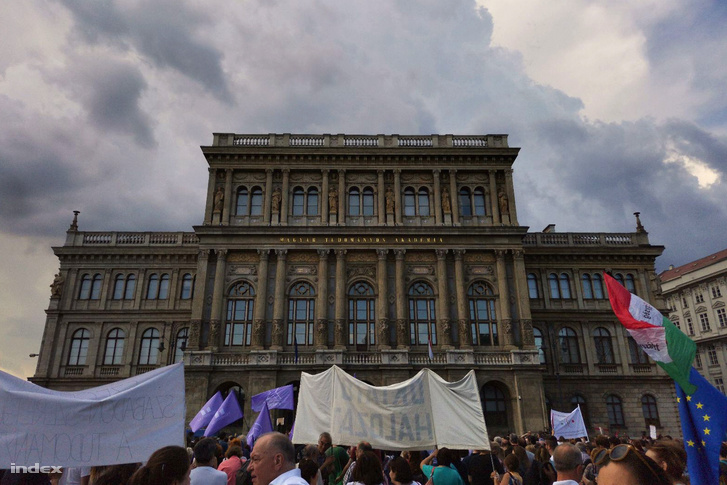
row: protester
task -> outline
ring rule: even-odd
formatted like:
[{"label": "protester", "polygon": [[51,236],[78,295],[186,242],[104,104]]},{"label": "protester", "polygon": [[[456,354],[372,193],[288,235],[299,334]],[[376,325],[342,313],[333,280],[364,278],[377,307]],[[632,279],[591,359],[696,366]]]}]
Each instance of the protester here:
[{"label": "protester", "polygon": [[381,463],[377,455],[371,451],[364,451],[357,459],[357,464],[351,475],[351,481],[347,483],[355,485],[380,485],[384,483],[384,477]]},{"label": "protester", "polygon": [[325,485],[342,485],[342,471],[348,460],[348,456],[346,452],[343,448],[336,446],[332,446],[332,436],[327,432],[323,432],[319,437],[318,446],[319,452],[326,458],[320,467],[321,473],[324,478]]},{"label": "protester", "polygon": [[107,466],[103,472],[98,477],[94,479],[91,485],[127,485],[130,479],[133,475],[140,467],[140,463],[134,463],[130,464],[126,464]]},{"label": "protester", "polygon": [[423,485],[414,479],[409,462],[401,456],[400,457],[396,457],[389,462],[389,477],[393,485]]},{"label": "protester", "polygon": [[302,478],[311,485],[317,485],[320,478],[319,468],[316,462],[306,458],[304,458],[299,462],[298,467],[300,470]]},{"label": "protester", "polygon": [[519,472],[520,463],[518,458],[513,454],[507,454],[503,463],[506,471],[501,477],[498,473],[493,471],[491,475],[496,485],[523,485],[523,479]]},{"label": "protester", "polygon": [[597,481],[598,485],[639,485],[643,484],[658,485],[671,485],[671,481],[664,471],[650,458],[642,455],[630,445],[620,444],[609,450],[604,450],[594,458],[594,462],[599,468]]},{"label": "protester", "polygon": [[300,469],[295,467],[295,448],[287,436],[277,432],[271,432],[258,437],[253,448],[248,469],[251,476],[253,485],[310,485],[307,481],[302,478]]},{"label": "protester", "polygon": [[137,470],[133,475],[129,481],[129,485],[190,485],[190,464],[185,448],[177,446],[168,446],[159,449],[152,454],[146,464]]},{"label": "protester", "polygon": [[[434,451],[421,462],[420,466],[427,480],[432,477],[436,485],[464,485],[463,481],[458,471],[452,465],[454,458],[452,452],[448,449],[443,447]],[[437,460],[437,466],[429,465],[436,456]]]},{"label": "protester", "polygon": [[213,438],[206,438],[199,441],[194,448],[194,458],[196,466],[191,472],[190,476],[191,480],[191,485],[227,485],[228,481],[228,475],[224,472],[216,470],[217,462],[218,443]]},{"label": "protester", "polygon": [[422,484],[423,484],[427,481],[420,467],[422,456],[422,452],[418,451],[404,451],[401,455],[408,462],[412,475],[413,480]]},{"label": "protester", "polygon": [[227,475],[227,485],[234,485],[236,480],[236,474],[246,460],[243,458],[242,449],[239,444],[231,444],[234,443],[240,443],[236,440],[231,442],[225,455],[225,459],[219,465],[217,469]]},{"label": "protester", "polygon": [[352,456],[350,456],[349,461],[344,467],[342,474],[344,475],[341,477],[337,477],[336,481],[345,484],[349,482],[353,471],[355,469],[357,461],[364,452],[369,451],[373,451],[372,445],[364,440],[357,445],[353,451]]},{"label": "protester", "polygon": [[470,485],[495,485],[491,476],[494,470],[499,474],[504,474],[504,469],[498,458],[493,455],[490,451],[484,450],[475,450],[470,456],[466,457],[463,461],[467,469],[468,477]]},{"label": "protester", "polygon": [[580,450],[569,443],[564,443],[556,447],[553,454],[553,460],[555,469],[557,473],[557,479],[553,485],[578,485],[582,478],[583,474],[583,460]]},{"label": "protester", "polygon": [[315,481],[313,485],[323,485],[323,481],[322,476],[320,470],[320,454],[316,445],[309,444],[305,446],[302,451],[301,456],[302,459],[306,459],[312,461],[316,466],[316,470]]},{"label": "protester", "polygon": [[646,455],[657,463],[666,473],[672,480],[672,485],[684,485],[684,479],[683,477],[686,466],[687,456],[685,451],[679,443],[672,441],[665,440],[658,441],[647,450]]}]

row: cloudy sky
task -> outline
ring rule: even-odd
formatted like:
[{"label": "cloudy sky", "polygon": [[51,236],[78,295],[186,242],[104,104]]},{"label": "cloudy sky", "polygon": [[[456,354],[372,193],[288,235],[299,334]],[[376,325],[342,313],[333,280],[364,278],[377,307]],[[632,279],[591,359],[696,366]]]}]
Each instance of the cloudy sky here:
[{"label": "cloudy sky", "polygon": [[198,146],[211,144],[213,132],[260,133],[467,134],[508,133],[511,146],[522,147],[514,168],[519,221],[537,231],[554,222],[558,231],[634,231],[633,212],[640,211],[652,243],[668,248],[656,263],[660,270],[727,248],[727,210],[725,184],[727,157],[727,59],[726,2],[699,0],[517,0],[359,0],[268,0],[250,1],[170,0],[140,1],[26,0],[0,4],[0,368],[22,377],[33,375],[35,363],[27,354],[38,351],[50,295],[49,286],[59,265],[50,248],[62,244],[74,210],[80,210],[80,230],[188,230],[202,221],[208,168]]}]

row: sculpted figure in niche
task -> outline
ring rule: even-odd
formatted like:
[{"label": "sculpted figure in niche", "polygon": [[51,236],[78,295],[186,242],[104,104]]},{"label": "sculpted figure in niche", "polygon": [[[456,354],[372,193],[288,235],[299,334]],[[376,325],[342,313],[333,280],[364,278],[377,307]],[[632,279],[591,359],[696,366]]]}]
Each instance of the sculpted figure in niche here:
[{"label": "sculpted figure in niche", "polygon": [[281,190],[278,186],[273,192],[271,197],[272,203],[272,212],[275,213],[280,213],[280,209],[282,194]]},{"label": "sculpted figure in niche", "polygon": [[508,215],[509,213],[509,202],[507,196],[504,191],[500,191],[498,195],[498,199],[500,211],[501,215]]},{"label": "sculpted figure in niche", "polygon": [[222,212],[224,197],[224,191],[222,187],[219,187],[216,192],[214,196],[214,209],[213,209],[215,213],[220,213]]},{"label": "sculpted figure in niche", "polygon": [[388,187],[385,194],[386,204],[386,213],[389,214],[393,214],[394,212],[395,206],[394,195],[393,190],[389,187]]},{"label": "sculpted figure in niche", "polygon": [[50,286],[51,290],[51,298],[58,298],[61,296],[62,288],[64,283],[64,279],[60,272],[55,275],[54,280]]},{"label": "sculpted figure in niche", "polygon": [[442,189],[442,209],[445,214],[451,214],[451,201],[449,191],[446,187]]},{"label": "sculpted figure in niche", "polygon": [[337,190],[334,186],[329,192],[329,210],[330,214],[337,214],[338,206],[338,192]]}]

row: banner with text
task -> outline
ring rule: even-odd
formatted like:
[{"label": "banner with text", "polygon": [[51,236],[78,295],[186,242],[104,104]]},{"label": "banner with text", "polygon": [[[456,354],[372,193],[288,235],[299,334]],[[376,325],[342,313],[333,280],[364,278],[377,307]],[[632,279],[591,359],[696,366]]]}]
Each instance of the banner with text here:
[{"label": "banner with text", "polygon": [[375,449],[398,450],[414,450],[431,449],[436,446],[457,449],[490,450],[489,442],[474,371],[470,371],[462,380],[450,383],[426,368],[407,381],[383,387],[372,386],[355,378],[336,366],[332,366],[329,370],[317,375],[302,373],[293,440],[297,444],[315,444],[322,431],[330,431],[334,444],[355,445],[366,439]]},{"label": "banner with text", "polygon": [[572,412],[568,413],[551,410],[551,426],[553,431],[553,435],[558,438],[563,437],[567,439],[572,439],[588,436],[585,424],[583,419],[581,410],[579,405]]},{"label": "banner with text", "polygon": [[13,464],[21,466],[44,466],[85,467],[146,461],[153,452],[164,445],[184,445],[185,406],[184,369],[181,363],[154,370],[141,375],[102,386],[81,391],[67,392],[49,390],[0,371],[0,468],[8,469]]}]

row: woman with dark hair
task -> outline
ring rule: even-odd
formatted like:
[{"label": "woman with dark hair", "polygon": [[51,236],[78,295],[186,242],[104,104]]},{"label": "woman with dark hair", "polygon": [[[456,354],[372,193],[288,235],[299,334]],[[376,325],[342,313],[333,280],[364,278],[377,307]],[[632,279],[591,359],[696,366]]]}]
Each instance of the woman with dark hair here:
[{"label": "woman with dark hair", "polygon": [[188,454],[185,448],[177,446],[168,446],[159,449],[152,454],[146,464],[136,471],[129,481],[130,485],[190,485],[190,464]]},{"label": "woman with dark hair", "polygon": [[[455,458],[452,452],[446,448],[436,449],[436,450],[421,462],[420,466],[426,479],[432,478],[434,485],[465,485],[457,469],[452,465]],[[436,456],[437,460],[437,466],[435,467],[430,464]]]},{"label": "woman with dark hair", "polygon": [[685,451],[679,443],[672,441],[658,441],[648,449],[645,455],[657,463],[666,473],[672,480],[673,485],[680,485],[684,483],[683,475],[686,467],[687,456]]},{"label": "woman with dark hair", "polygon": [[132,475],[137,471],[140,466],[139,462],[138,463],[126,464],[107,466],[103,472],[95,479],[91,483],[94,485],[126,485],[129,481]]},{"label": "woman with dark hair", "polygon": [[396,457],[389,462],[389,475],[392,485],[421,485],[419,481],[414,480],[412,472],[408,462],[403,457]]},{"label": "woman with dark hair", "polygon": [[492,475],[495,480],[495,485],[522,485],[523,482],[522,477],[519,472],[520,464],[518,457],[514,454],[508,454],[503,462],[504,467],[506,471],[501,477],[496,472],[492,472]]},{"label": "woman with dark hair", "polygon": [[351,475],[351,479],[350,483],[357,485],[382,485],[384,478],[381,463],[375,453],[371,451],[365,451],[357,458],[355,467]]},{"label": "woman with dark hair", "polygon": [[650,458],[643,455],[631,445],[625,444],[620,444],[609,450],[603,449],[594,459],[594,464],[599,467],[597,481],[598,485],[639,485],[643,484],[658,485],[672,485],[672,482],[665,472]]},{"label": "woman with dark hair", "polygon": [[301,473],[301,477],[305,480],[311,485],[317,485],[317,480],[319,468],[316,462],[310,459],[304,458],[299,462],[298,467]]},{"label": "woman with dark hair", "polygon": [[414,480],[422,484],[426,483],[426,479],[420,467],[421,458],[422,452],[418,451],[404,451],[401,455],[409,464],[413,479]]}]

